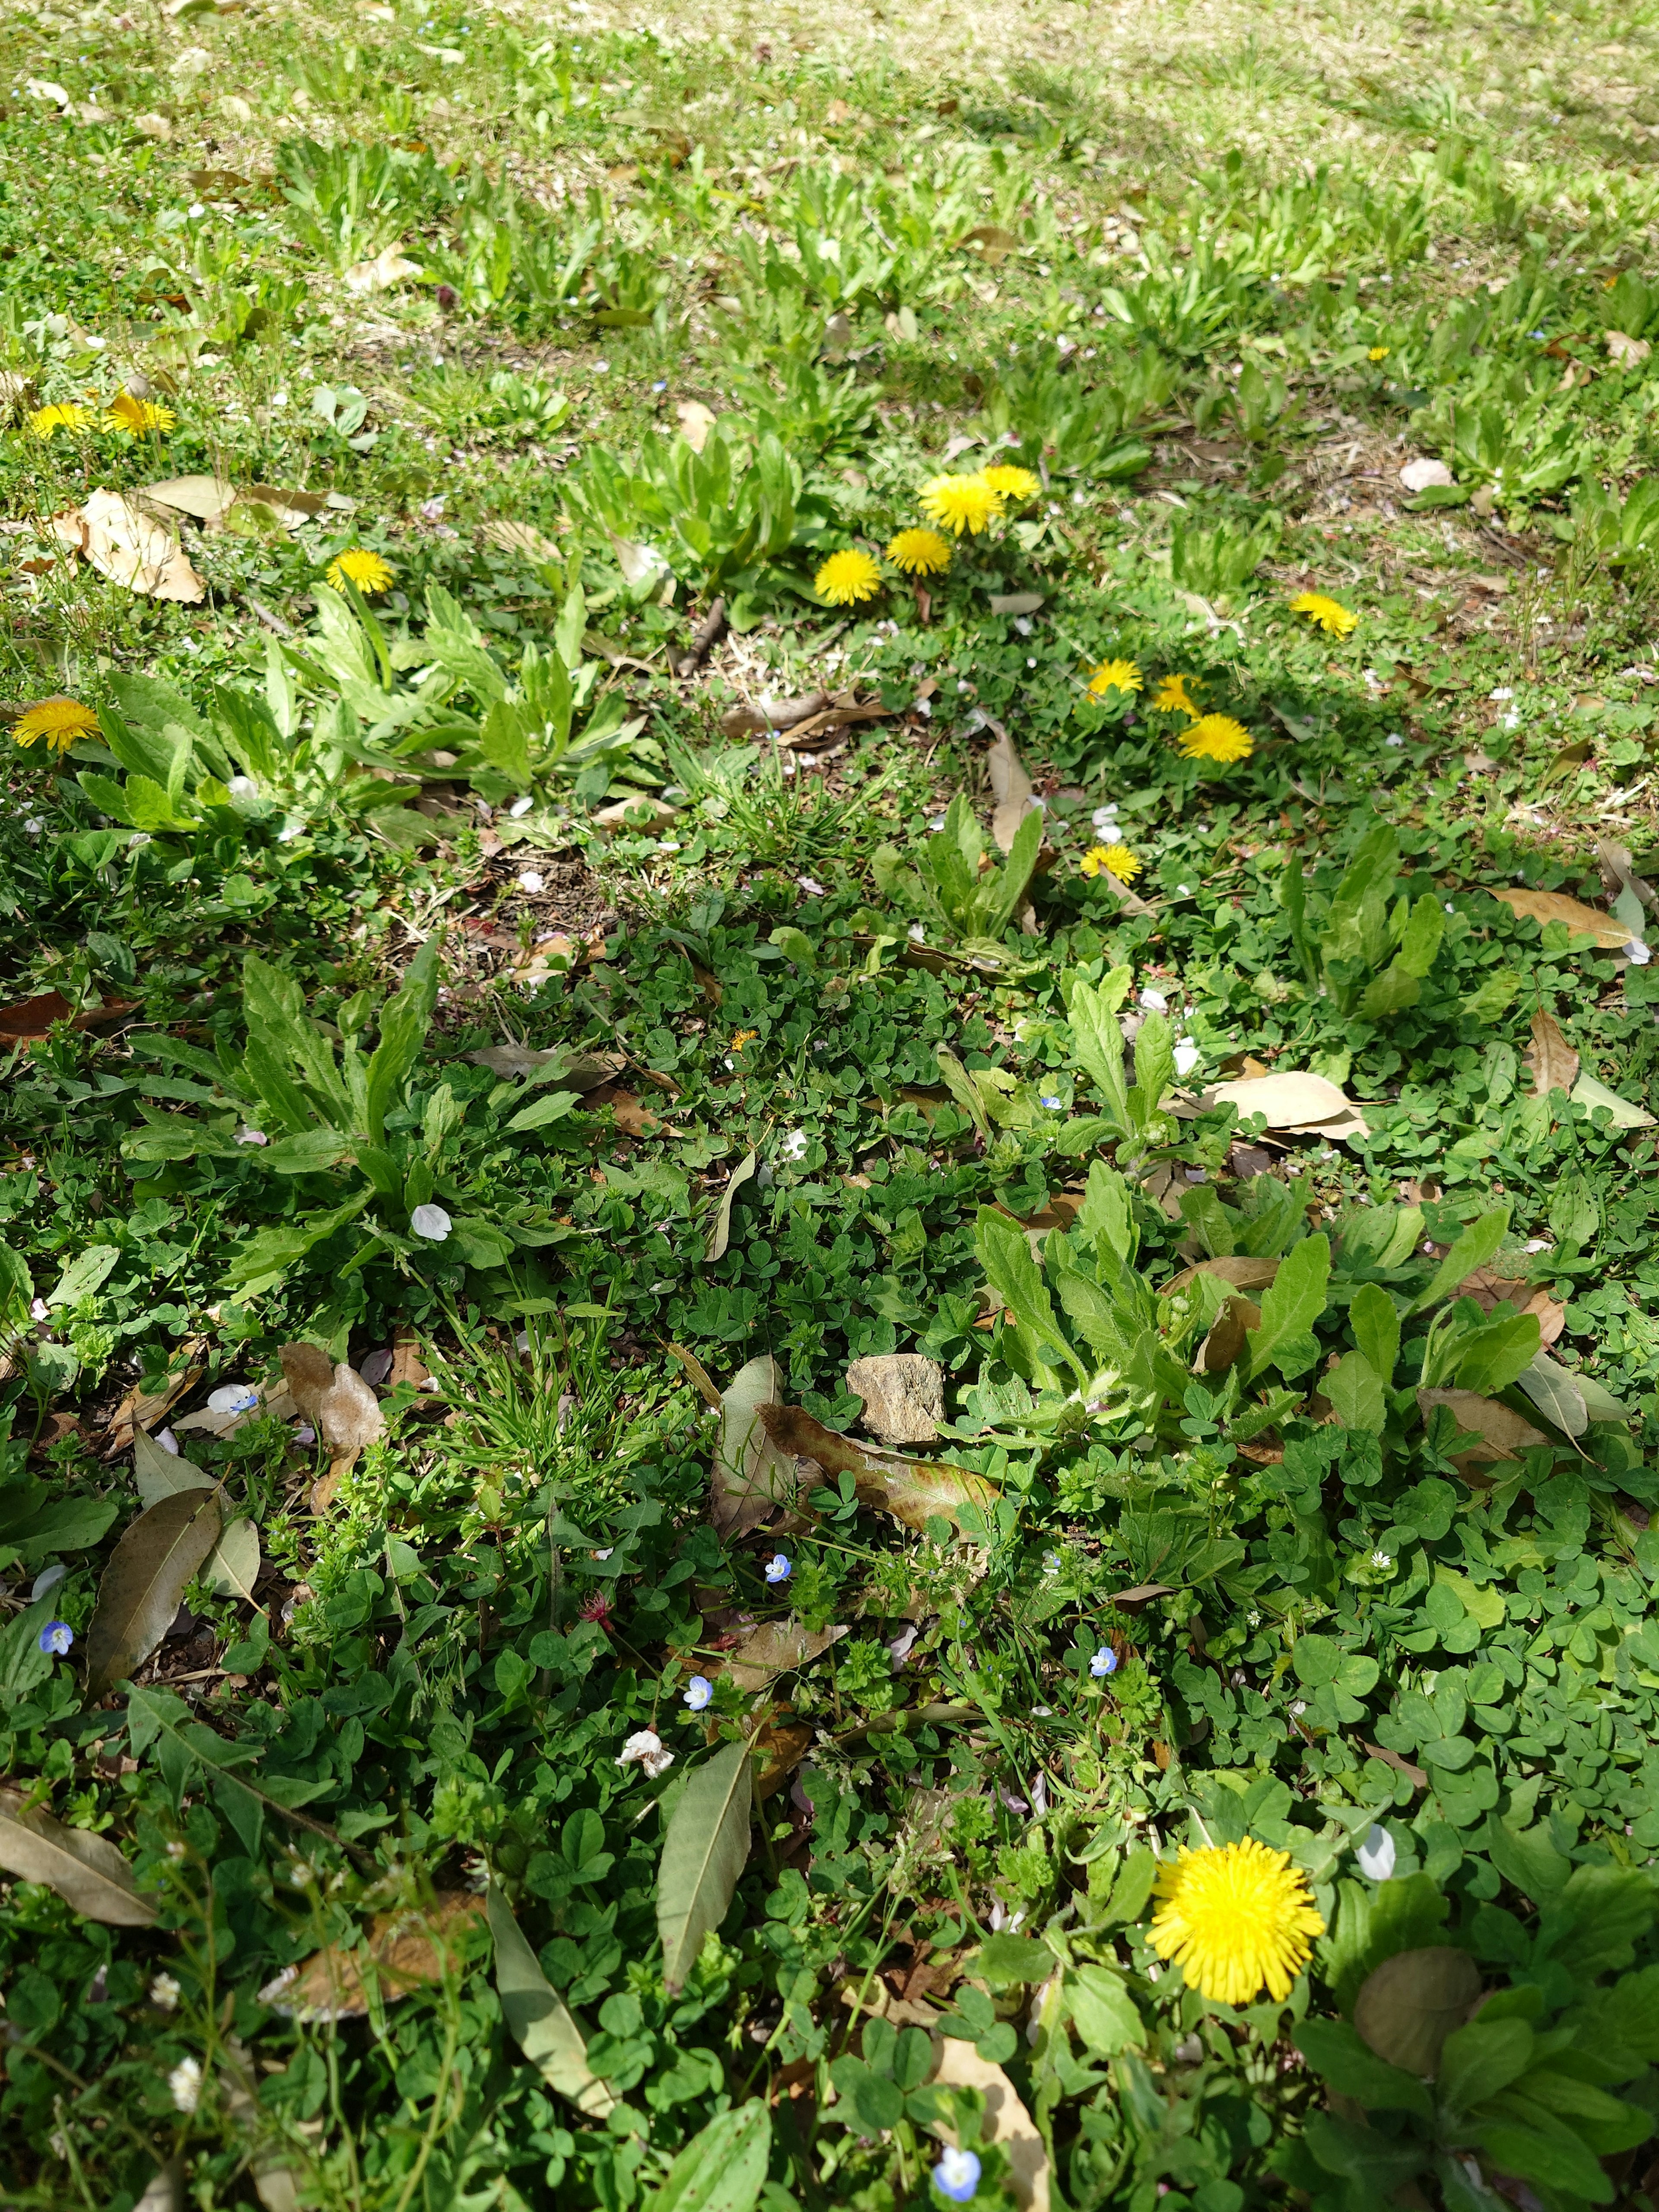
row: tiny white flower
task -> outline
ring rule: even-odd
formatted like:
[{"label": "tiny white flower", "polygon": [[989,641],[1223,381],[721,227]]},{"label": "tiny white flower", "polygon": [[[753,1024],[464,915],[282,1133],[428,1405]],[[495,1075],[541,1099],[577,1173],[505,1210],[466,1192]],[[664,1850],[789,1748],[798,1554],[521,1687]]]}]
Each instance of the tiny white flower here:
[{"label": "tiny white flower", "polygon": [[1376,1550],[1371,1553],[1370,1565],[1377,1571],[1386,1571],[1391,1568],[1394,1563],[1390,1555],[1381,1550]]},{"label": "tiny white flower", "polygon": [[809,875],[799,875],[796,879],[799,887],[811,896],[820,897],[827,896],[826,888]]},{"label": "tiny white flower", "polygon": [[257,1390],[246,1383],[234,1382],[220,1386],[211,1392],[207,1402],[209,1410],[220,1413],[241,1413],[255,1409],[259,1402]]},{"label": "tiny white flower", "polygon": [[1394,749],[1402,749],[1405,742],[1403,736],[1399,733],[1389,733],[1385,739],[1386,744]]},{"label": "tiny white flower", "polygon": [[925,943],[926,939],[925,926],[918,921],[910,925],[908,933],[910,941],[919,945]]},{"label": "tiny white flower", "polygon": [[148,1993],[149,2002],[158,2009],[167,2013],[176,2009],[180,1994],[180,1984],[173,1977],[164,1972],[155,1976]]},{"label": "tiny white flower", "polygon": [[228,792],[233,799],[258,798],[258,786],[256,779],[246,775],[238,775],[232,777],[227,786]]},{"label": "tiny white flower", "polygon": [[1397,1858],[1397,1850],[1394,1838],[1381,1825],[1373,1825],[1356,1852],[1356,1858],[1361,1872],[1370,1880],[1379,1882],[1389,1881],[1394,1874]]},{"label": "tiny white flower", "polygon": [[1650,949],[1646,943],[1638,939],[1632,939],[1625,947],[1626,957],[1631,963],[1640,966],[1648,964],[1651,957]]},{"label": "tiny white flower", "polygon": [[169,1425],[155,1432],[154,1440],[165,1450],[172,1455],[179,1456],[179,1447],[172,1429]]},{"label": "tiny white flower", "polygon": [[1140,993],[1138,1003],[1146,1011],[1161,1014],[1167,1012],[1169,1002],[1164,994],[1152,986],[1147,986]]},{"label": "tiny white flower", "polygon": [[428,1203],[416,1206],[410,1215],[410,1225],[416,1235],[428,1241],[441,1243],[450,1235],[453,1225],[451,1217],[440,1206]]},{"label": "tiny white flower", "polygon": [[1308,1709],[1307,1701],[1299,1699],[1293,1702],[1290,1708],[1291,1717],[1298,1718],[1304,1715]]},{"label": "tiny white flower", "polygon": [[526,793],[515,799],[508,811],[511,818],[520,819],[532,810],[535,801],[532,794]]},{"label": "tiny white flower", "polygon": [[613,1553],[615,1547],[607,1547],[601,1548],[596,1549],[592,1555],[596,1561],[607,1561]]},{"label": "tiny white flower", "polygon": [[520,874],[517,879],[520,889],[530,894],[539,894],[544,888],[544,878],[538,871],[526,870]]},{"label": "tiny white flower", "polygon": [[[27,834],[32,836],[39,836],[45,829],[46,824],[43,817],[32,817],[26,819],[23,826]],[[143,842],[148,842],[147,837]]]},{"label": "tiny white flower", "polygon": [[646,1729],[628,1736],[616,1762],[620,1765],[638,1764],[649,1778],[656,1778],[673,1763],[675,1754],[665,1747],[653,1729]]},{"label": "tiny white flower", "polygon": [[44,1299],[37,1296],[32,1300],[30,1310],[32,1319],[38,1322],[48,1320],[50,1314],[50,1309]]},{"label": "tiny white flower", "polygon": [[265,1132],[251,1126],[245,1126],[236,1131],[234,1141],[240,1145],[259,1146],[268,1144],[269,1139]]},{"label": "tiny white flower", "polygon": [[1492,702],[1501,702],[1512,700],[1515,695],[1512,687],[1499,687],[1491,691],[1489,698]]},{"label": "tiny white flower", "polygon": [[1117,802],[1107,802],[1094,810],[1091,817],[1092,826],[1098,830],[1115,832],[1120,809]]},{"label": "tiny white flower", "polygon": [[167,2075],[167,2085],[173,2105],[181,2113],[192,2114],[197,2111],[200,2098],[203,2074],[200,2063],[192,2057],[185,2057]]},{"label": "tiny white flower", "polygon": [[1204,1056],[1201,1048],[1188,1039],[1183,1039],[1176,1045],[1173,1054],[1173,1063],[1176,1075],[1183,1079],[1199,1066]]},{"label": "tiny white flower", "polygon": [[286,407],[289,404],[289,396],[285,392],[278,391],[271,394],[270,404],[273,407],[279,408]]},{"label": "tiny white flower", "polygon": [[1529,1255],[1535,1254],[1550,1249],[1547,1239],[1534,1238],[1527,1242],[1523,1248],[1526,1253]]}]

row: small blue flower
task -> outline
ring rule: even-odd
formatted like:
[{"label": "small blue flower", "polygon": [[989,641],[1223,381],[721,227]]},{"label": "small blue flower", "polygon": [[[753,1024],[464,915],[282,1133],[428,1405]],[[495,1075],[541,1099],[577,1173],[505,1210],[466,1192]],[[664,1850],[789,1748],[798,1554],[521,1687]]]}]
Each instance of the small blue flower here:
[{"label": "small blue flower", "polygon": [[787,1582],[793,1572],[793,1562],[780,1552],[766,1562],[764,1568],[765,1579],[769,1584],[778,1585]]},{"label": "small blue flower", "polygon": [[67,1656],[74,1642],[74,1633],[66,1623],[56,1620],[49,1623],[40,1633],[38,1640],[40,1650],[53,1657]]},{"label": "small blue flower", "polygon": [[975,2195],[981,2172],[981,2163],[977,2155],[969,2150],[952,2147],[945,2148],[933,2172],[933,2185],[942,2197],[955,2203],[967,2203]]},{"label": "small blue flower", "polygon": [[700,1711],[708,1705],[713,1694],[713,1686],[708,1678],[697,1674],[692,1676],[684,1692],[684,1702],[691,1711]]},{"label": "small blue flower", "polygon": [[1059,1096],[1044,1094],[1041,1097],[1040,1102],[1043,1108],[1051,1110],[1057,1110],[1060,1108],[1061,1101]]},{"label": "small blue flower", "polygon": [[1103,1645],[1096,1651],[1090,1662],[1090,1672],[1095,1679],[1104,1679],[1116,1671],[1119,1662],[1117,1653],[1109,1645]]}]

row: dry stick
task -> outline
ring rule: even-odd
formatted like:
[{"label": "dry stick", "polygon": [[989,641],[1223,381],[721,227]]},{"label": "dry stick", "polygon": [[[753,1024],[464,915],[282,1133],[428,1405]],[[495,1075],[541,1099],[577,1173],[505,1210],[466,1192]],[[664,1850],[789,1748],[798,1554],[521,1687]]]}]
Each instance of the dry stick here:
[{"label": "dry stick", "polygon": [[692,638],[690,651],[676,664],[676,673],[682,680],[692,675],[707,656],[726,628],[726,604],[723,597],[716,597]]}]

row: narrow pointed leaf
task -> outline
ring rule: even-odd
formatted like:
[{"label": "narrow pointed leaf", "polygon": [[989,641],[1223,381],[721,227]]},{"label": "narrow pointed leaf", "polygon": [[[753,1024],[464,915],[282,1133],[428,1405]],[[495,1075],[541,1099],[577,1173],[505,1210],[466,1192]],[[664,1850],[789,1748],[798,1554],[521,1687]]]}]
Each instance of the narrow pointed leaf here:
[{"label": "narrow pointed leaf", "polygon": [[671,1995],[679,1991],[699,1956],[705,1936],[723,1920],[749,1855],[751,1782],[750,1752],[746,1743],[730,1743],[691,1774],[670,1820],[659,1865],[657,1902],[659,1928],[663,1947],[665,1984]]},{"label": "narrow pointed leaf", "polygon": [[220,1492],[190,1489],[164,1498],[141,1515],[125,1532],[105,1572],[88,1635],[88,1697],[94,1700],[116,1683],[134,1674],[156,1648],[177,1612],[186,1588],[217,1543],[223,1523]]},{"label": "narrow pointed leaf", "polygon": [[577,2022],[547,1980],[532,1948],[520,1929],[501,1891],[492,1884],[488,1898],[488,1920],[495,1950],[496,1986],[507,2026],[526,2055],[554,2090],[593,2117],[605,2117],[618,2100],[588,2064],[585,2041]]},{"label": "narrow pointed leaf", "polygon": [[155,1904],[138,1893],[131,1868],[118,1849],[105,1838],[64,1826],[42,1809],[25,1809],[25,1799],[11,1790],[0,1790],[0,1868],[16,1878],[51,1887],[84,1917],[118,1926],[149,1926],[158,1916]]},{"label": "narrow pointed leaf", "polygon": [[644,2212],[752,2212],[765,2184],[771,2143],[771,2120],[765,2101],[757,2099],[717,2116],[679,2152],[665,2181],[647,2201]]}]

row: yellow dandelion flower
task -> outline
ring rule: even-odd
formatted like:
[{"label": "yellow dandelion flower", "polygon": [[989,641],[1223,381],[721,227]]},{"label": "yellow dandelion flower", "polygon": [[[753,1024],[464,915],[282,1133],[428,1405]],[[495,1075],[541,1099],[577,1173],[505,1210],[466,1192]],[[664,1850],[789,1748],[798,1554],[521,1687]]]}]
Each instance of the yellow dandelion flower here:
[{"label": "yellow dandelion flower", "polygon": [[37,437],[48,440],[60,428],[75,434],[92,428],[94,418],[90,410],[76,404],[62,404],[46,406],[31,413],[28,418],[28,428]]},{"label": "yellow dandelion flower", "polygon": [[107,415],[111,426],[139,434],[153,431],[167,432],[176,425],[177,417],[173,410],[159,404],[139,398],[123,390],[112,403]]},{"label": "yellow dandelion flower", "polygon": [[376,596],[386,591],[393,581],[394,571],[379,554],[361,546],[349,548],[336,557],[325,571],[326,580],[338,591],[349,580],[365,596]]},{"label": "yellow dandelion flower", "polygon": [[1324,1921],[1315,1908],[1304,1877],[1285,1854],[1249,1838],[1238,1843],[1182,1853],[1178,1860],[1161,1871],[1155,1887],[1158,1903],[1148,1937],[1159,1957],[1181,1964],[1187,1982],[1207,1999],[1238,2005],[1249,2003],[1265,1989],[1281,2002],[1310,1957],[1312,1940],[1324,1933]]},{"label": "yellow dandelion flower", "polygon": [[942,573],[950,564],[952,551],[947,542],[934,530],[925,528],[908,528],[896,533],[886,548],[887,558],[905,574],[927,575]]},{"label": "yellow dandelion flower", "polygon": [[820,598],[832,606],[854,605],[874,598],[882,587],[882,575],[878,563],[870,555],[858,549],[848,549],[830,555],[818,568],[813,585]]},{"label": "yellow dandelion flower", "polygon": [[12,725],[12,736],[18,747],[27,748],[44,739],[48,750],[65,753],[78,738],[96,734],[100,727],[94,711],[76,700],[60,696],[40,702],[28,708]]},{"label": "yellow dandelion flower", "polygon": [[1084,855],[1079,864],[1081,873],[1091,878],[1107,871],[1121,883],[1129,884],[1144,870],[1144,862],[1122,843],[1115,843],[1109,846],[1097,845]]},{"label": "yellow dandelion flower", "polygon": [[1004,513],[1003,496],[981,473],[935,476],[924,485],[918,495],[919,503],[930,521],[959,537],[964,533],[979,534]]},{"label": "yellow dandelion flower", "polygon": [[1040,478],[1031,471],[1018,465],[1003,464],[988,466],[979,472],[981,479],[1004,500],[1018,503],[1026,502],[1037,496],[1042,489]]},{"label": "yellow dandelion flower", "polygon": [[1189,759],[1203,759],[1224,763],[1242,762],[1251,756],[1255,746],[1250,734],[1236,719],[1212,713],[1193,721],[1177,740],[1182,755]]},{"label": "yellow dandelion flower", "polygon": [[1128,694],[1139,692],[1143,687],[1143,676],[1137,664],[1127,659],[1103,660],[1091,671],[1088,689],[1091,696],[1104,697],[1112,689]]},{"label": "yellow dandelion flower", "polygon": [[1180,672],[1164,677],[1152,704],[1156,712],[1182,712],[1194,719],[1198,718],[1201,710],[1190,696],[1188,685],[1198,680]]},{"label": "yellow dandelion flower", "polygon": [[1328,634],[1346,638],[1357,626],[1358,616],[1324,593],[1308,592],[1301,594],[1290,603],[1291,611],[1304,614]]},{"label": "yellow dandelion flower", "polygon": [[1378,362],[1389,357],[1390,349],[1385,346],[1378,346],[1369,349],[1367,359],[1372,362]]}]

